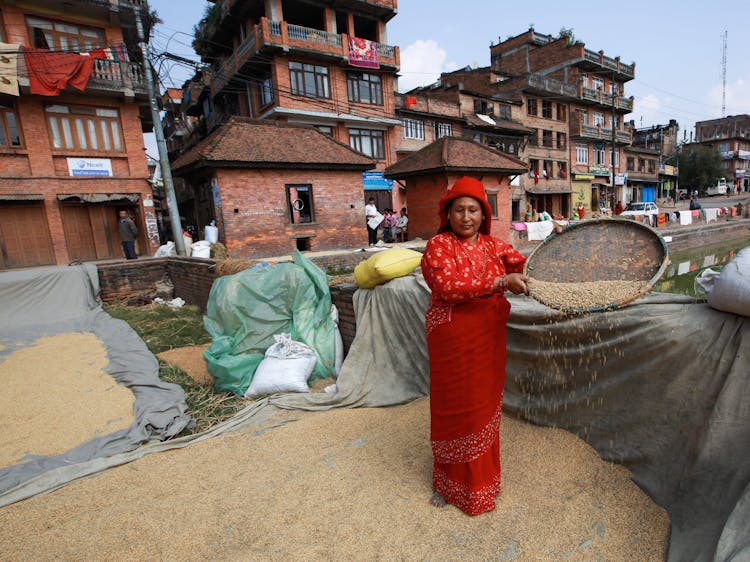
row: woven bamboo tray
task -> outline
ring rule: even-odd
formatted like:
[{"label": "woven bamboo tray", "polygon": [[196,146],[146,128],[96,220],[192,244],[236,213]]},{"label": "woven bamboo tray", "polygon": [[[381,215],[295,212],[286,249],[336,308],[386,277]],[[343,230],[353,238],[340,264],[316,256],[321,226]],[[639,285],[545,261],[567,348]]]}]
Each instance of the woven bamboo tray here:
[{"label": "woven bamboo tray", "polygon": [[532,282],[530,295],[549,307],[573,313],[598,312],[618,308],[646,294],[663,275],[669,262],[667,245],[661,236],[650,227],[629,219],[608,218],[588,220],[570,225],[559,234],[553,233],[536,247],[529,255],[524,267],[524,273],[530,277],[543,282],[578,284],[606,281],[634,282],[632,292],[613,299],[603,298],[601,302],[584,307],[559,304],[535,295]]}]

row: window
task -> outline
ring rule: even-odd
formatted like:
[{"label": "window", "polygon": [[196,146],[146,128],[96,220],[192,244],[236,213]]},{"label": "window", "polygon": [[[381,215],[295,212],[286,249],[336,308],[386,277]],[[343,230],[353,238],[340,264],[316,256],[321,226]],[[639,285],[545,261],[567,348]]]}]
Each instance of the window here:
[{"label": "window", "polygon": [[614,154],[613,165],[616,167],[620,166],[619,165],[619,157],[620,155],[618,150],[615,150],[613,154]]},{"label": "window", "polygon": [[537,100],[530,97],[527,101],[527,114],[530,116],[537,116]]},{"label": "window", "polygon": [[[617,117],[614,117],[614,125],[615,129],[619,129],[619,120],[620,122],[619,116],[615,116]],[[609,116],[608,117],[608,127],[612,129],[613,123],[613,116],[611,115]]]},{"label": "window", "polygon": [[348,97],[349,101],[377,105],[383,105],[381,79],[379,75],[350,72],[347,75],[347,81]]},{"label": "window", "polygon": [[558,161],[557,164],[558,174],[557,172],[557,177],[561,179],[566,179],[567,177],[567,163],[562,161]]},{"label": "window", "polygon": [[635,166],[634,157],[628,157],[626,161],[627,171],[633,171],[635,170]]},{"label": "window", "polygon": [[499,114],[501,119],[510,119],[511,117],[511,111],[510,107],[505,105],[501,105]]},{"label": "window", "polygon": [[260,96],[261,106],[265,106],[273,102],[274,98],[274,94],[273,81],[272,77],[267,77],[262,80],[260,87]]},{"label": "window", "polygon": [[600,112],[594,112],[593,117],[593,125],[596,126],[604,126],[604,114]]},{"label": "window", "polygon": [[592,79],[592,83],[593,89],[597,90],[598,91],[604,91],[604,80],[598,77],[593,77]]},{"label": "window", "polygon": [[585,144],[576,144],[576,164],[588,164],[588,146]]},{"label": "window", "polygon": [[583,87],[588,87],[589,84],[588,79],[588,75],[585,73],[581,73],[580,77],[581,83]]},{"label": "window", "polygon": [[383,131],[362,129],[349,129],[349,134],[350,146],[354,149],[373,158],[381,159],[385,158],[384,137]]},{"label": "window", "polygon": [[328,71],[327,67],[316,65],[293,62],[289,62],[291,86],[292,94],[315,98],[330,98],[330,89]]},{"label": "window", "polygon": [[20,135],[20,131],[14,106],[0,102],[0,147],[18,147],[22,146],[22,140]]},{"label": "window", "polygon": [[327,136],[331,137],[335,136],[333,134],[334,130],[332,126],[322,125],[315,125],[314,128],[323,134]]},{"label": "window", "polygon": [[402,119],[402,123],[404,132],[404,138],[408,139],[425,140],[424,122],[420,120],[412,119]]},{"label": "window", "polygon": [[539,176],[539,161],[535,159],[531,159],[529,160],[530,170],[530,178],[534,178],[535,174],[538,178]]},{"label": "window", "polygon": [[474,112],[478,114],[490,115],[494,114],[494,104],[485,100],[477,99],[473,99],[474,108]]},{"label": "window", "polygon": [[542,175],[545,179],[550,178],[552,177],[553,171],[553,162],[549,160],[545,160],[543,164]]},{"label": "window", "polygon": [[549,119],[552,119],[552,102],[550,101],[543,100],[542,103],[542,117]]},{"label": "window", "polygon": [[443,137],[452,135],[452,125],[449,123],[441,123],[435,122],[434,126],[434,130],[435,138],[438,139]]},{"label": "window", "polygon": [[26,22],[30,35],[31,45],[37,48],[65,51],[84,52],[102,48],[106,44],[104,30],[75,25],[32,17],[27,17]]},{"label": "window", "polygon": [[50,105],[45,107],[46,116],[52,147],[58,149],[97,151],[109,151],[122,152],[124,148],[120,129],[119,114],[117,109],[61,105]]},{"label": "window", "polygon": [[567,146],[567,137],[566,133],[562,132],[557,132],[557,148],[560,149],[565,149]]},{"label": "window", "polygon": [[605,148],[603,144],[594,144],[594,164],[601,166],[606,166],[606,152]]},{"label": "window", "polygon": [[656,168],[656,164],[655,160],[651,159],[649,159],[648,162],[648,172],[652,174],[655,173]]},{"label": "window", "polygon": [[553,146],[553,132],[548,130],[543,130],[542,133],[542,146],[545,147],[552,148]]},{"label": "window", "polygon": [[565,105],[563,104],[558,103],[557,106],[557,120],[560,121],[565,122],[567,118],[567,109]]},{"label": "window", "polygon": [[313,191],[311,185],[286,185],[288,207],[290,215],[290,220],[292,224],[301,224],[314,222]]},{"label": "window", "polygon": [[492,218],[498,218],[497,203],[497,193],[490,192],[486,192],[486,197],[491,209],[491,214]]},{"label": "window", "polygon": [[645,163],[645,159],[641,158],[639,158],[638,161],[638,171],[644,173],[645,173],[646,169]]}]

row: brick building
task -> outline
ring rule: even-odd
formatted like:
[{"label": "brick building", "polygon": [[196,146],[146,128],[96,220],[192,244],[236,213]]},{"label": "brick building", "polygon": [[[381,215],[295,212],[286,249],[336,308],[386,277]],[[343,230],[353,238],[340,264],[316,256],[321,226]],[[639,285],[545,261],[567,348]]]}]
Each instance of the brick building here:
[{"label": "brick building", "polygon": [[[350,146],[375,163],[373,171],[347,181],[358,187],[362,206],[366,197],[374,196],[381,202],[380,207],[401,205],[401,192],[382,176],[382,170],[395,160],[391,137],[399,121],[394,119],[395,79],[399,65],[399,49],[387,44],[386,24],[397,12],[397,0],[350,0],[342,2],[287,0],[216,0],[204,19],[198,23],[195,46],[206,66],[185,87],[185,96],[181,107],[184,115],[198,119],[189,134],[180,139],[183,147],[174,151],[175,157],[199,142],[232,116],[314,127],[321,133]],[[178,196],[182,215],[201,203],[187,189]],[[332,230],[340,227],[335,221],[325,225]],[[299,181],[290,171],[288,182]],[[284,207],[274,211],[287,217]],[[346,205],[352,203],[347,192]]]},{"label": "brick building", "polygon": [[449,186],[462,176],[467,175],[482,180],[492,211],[492,235],[507,241],[511,240],[510,193],[511,178],[526,172],[526,164],[518,159],[472,140],[445,136],[404,158],[386,169],[385,175],[405,184],[409,200],[409,237],[426,239],[436,234],[439,224],[437,212],[437,203]]},{"label": "brick building", "polygon": [[695,142],[716,150],[720,155],[728,186],[733,186],[741,191],[750,191],[750,115],[744,114],[718,119],[695,122]]},{"label": "brick building", "polygon": [[287,255],[295,249],[319,251],[366,244],[367,239],[361,181],[363,171],[374,168],[373,160],[313,128],[233,116],[197,145],[181,156],[172,164],[173,174],[184,181],[188,190],[194,193],[197,201],[198,223],[204,225],[215,219],[221,238],[233,258],[245,258]]},{"label": "brick building", "polygon": [[[547,180],[559,182],[561,160],[557,159],[561,147],[568,146],[570,167],[564,174],[570,178],[572,195],[571,210],[582,202],[588,211],[602,207],[613,207],[625,190],[621,161],[623,148],[631,143],[631,133],[624,128],[623,116],[633,110],[633,98],[624,98],[624,83],[635,78],[635,64],[623,64],[619,57],[612,58],[586,48],[583,42],[575,40],[571,32],[562,32],[557,38],[538,33],[533,29],[490,46],[491,68],[495,72],[508,78],[493,85],[498,92],[523,92],[528,119],[525,124],[539,129],[542,138],[536,138],[536,146],[549,150],[549,160],[552,164],[552,174],[548,173]],[[563,123],[567,123],[568,139],[560,138]]]},{"label": "brick building", "polygon": [[[655,180],[655,198],[673,198],[677,189],[679,172],[678,166],[679,132],[679,124],[673,119],[667,124],[641,128],[635,128],[635,124],[632,120],[626,126],[632,131],[632,148],[649,149],[657,153],[657,162],[658,176]],[[641,168],[640,164],[635,161],[639,157],[634,154],[626,154],[626,174],[628,174],[628,187],[634,187],[630,182],[630,172],[637,167]],[[639,194],[631,190],[624,195],[631,201],[651,201],[655,199],[647,199],[637,198]],[[651,168],[650,162],[645,162],[646,168]],[[647,159],[653,159],[653,154],[647,156]],[[626,148],[626,153],[630,150]]]},{"label": "brick building", "polygon": [[0,269],[123,257],[117,225],[119,209],[129,210],[139,227],[138,251],[150,254],[159,244],[142,134],[152,126],[145,79],[138,49],[135,21],[137,7],[142,13],[144,28],[149,32],[148,7],[146,0],[71,0],[64,3],[49,0],[1,1],[0,6],[0,48],[4,81],[0,87]]}]

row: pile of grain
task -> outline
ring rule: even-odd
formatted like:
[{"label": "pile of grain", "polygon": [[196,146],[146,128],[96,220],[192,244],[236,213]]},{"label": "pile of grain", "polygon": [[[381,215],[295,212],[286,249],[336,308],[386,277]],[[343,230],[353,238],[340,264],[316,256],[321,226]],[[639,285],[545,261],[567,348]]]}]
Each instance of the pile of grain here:
[{"label": "pile of grain", "polygon": [[529,282],[529,295],[548,307],[565,310],[587,309],[606,306],[627,301],[641,294],[646,289],[646,283],[640,281],[604,280],[591,282],[561,283],[542,281],[532,278]]},{"label": "pile of grain", "polygon": [[0,396],[0,426],[3,432],[0,450],[0,468],[15,464],[26,455],[54,456],[63,453],[95,437],[108,434],[129,427],[134,421],[133,408],[134,396],[130,390],[120,385],[103,370],[108,364],[107,352],[102,343],[93,333],[68,333],[38,339],[33,345],[13,352],[0,364],[0,382],[2,389]]},{"label": "pile of grain", "polygon": [[[587,444],[563,430],[533,426],[504,415],[502,423],[503,489],[494,512],[470,518],[451,505],[441,510],[430,506],[432,461],[429,439],[429,400],[421,399],[409,404],[387,408],[355,408],[316,413],[285,411],[262,427],[248,428],[180,449],[149,456],[91,478],[74,482],[58,491],[0,509],[0,540],[5,558],[12,560],[98,559],[241,560],[607,560],[664,560],[669,528],[668,517],[631,480],[625,468],[602,461]],[[180,521],[164,532],[164,521]]]}]

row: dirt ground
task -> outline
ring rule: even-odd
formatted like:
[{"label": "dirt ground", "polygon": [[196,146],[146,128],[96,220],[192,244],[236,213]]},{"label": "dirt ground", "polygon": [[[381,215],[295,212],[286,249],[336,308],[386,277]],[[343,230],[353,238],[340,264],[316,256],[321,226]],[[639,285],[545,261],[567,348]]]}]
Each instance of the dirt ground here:
[{"label": "dirt ground", "polygon": [[247,428],[183,448],[151,455],[65,487],[45,496],[38,496],[0,509],[0,560],[490,560],[512,561],[567,560],[664,560],[669,526],[668,515],[631,482],[625,468],[602,461],[587,444],[566,431],[532,426],[505,415],[502,423],[503,487],[496,511],[472,518],[451,506],[441,509],[429,506],[431,465],[428,398],[400,406],[374,409],[341,409],[318,413],[280,412],[260,428]]}]

